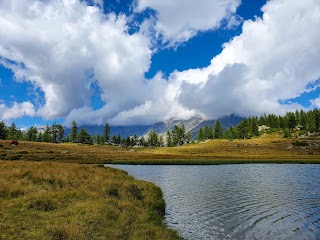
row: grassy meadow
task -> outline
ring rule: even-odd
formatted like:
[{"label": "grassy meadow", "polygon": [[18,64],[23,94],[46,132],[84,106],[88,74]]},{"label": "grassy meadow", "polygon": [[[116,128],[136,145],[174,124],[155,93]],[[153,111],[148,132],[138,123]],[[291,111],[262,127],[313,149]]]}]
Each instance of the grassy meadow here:
[{"label": "grassy meadow", "polygon": [[21,142],[16,146],[10,146],[8,141],[0,141],[0,239],[80,239],[179,239],[178,235],[163,224],[163,216],[165,209],[165,204],[160,189],[150,183],[135,180],[122,171],[109,168],[105,168],[97,164],[110,163],[151,164],[218,164],[241,163],[320,163],[320,141],[319,136],[287,139],[282,137],[278,132],[255,138],[244,140],[210,140],[197,144],[167,148],[142,148],[122,147],[103,145],[88,145],[68,143],[55,144],[51,143]]},{"label": "grassy meadow", "polygon": [[[320,163],[320,139],[316,138],[300,139],[288,139],[284,138],[277,132],[272,134],[266,134],[260,137],[243,140],[209,140],[202,143],[176,147],[150,148],[142,148],[122,147],[103,145],[89,145],[66,143],[60,144],[44,143],[22,142],[17,146],[9,146],[8,142],[0,141],[4,147],[0,148],[0,159],[5,160],[46,161],[69,162],[91,164],[116,163],[147,164],[206,164],[241,163],[271,162],[280,163]],[[308,147],[292,144],[296,142],[307,143]]]},{"label": "grassy meadow", "polygon": [[0,239],[72,239],[76,240],[89,239],[180,239],[175,232],[166,228],[162,222],[165,205],[160,189],[152,184],[144,181],[138,181],[129,176],[123,171],[91,165],[84,165],[67,163],[11,161],[0,161]]}]

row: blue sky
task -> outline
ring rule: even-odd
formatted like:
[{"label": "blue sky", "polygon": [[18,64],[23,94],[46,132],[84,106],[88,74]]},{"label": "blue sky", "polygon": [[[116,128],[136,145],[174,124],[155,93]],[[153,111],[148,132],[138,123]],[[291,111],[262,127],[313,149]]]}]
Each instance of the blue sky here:
[{"label": "blue sky", "polygon": [[317,43],[320,36],[317,30],[320,23],[319,11],[320,3],[315,0],[307,0],[304,5],[287,0],[256,1],[242,0],[201,0],[197,2],[190,0],[178,0],[168,5],[169,0],[104,1],[98,0],[83,1],[59,0],[44,1],[30,0],[4,0],[0,5],[0,58],[0,118],[7,123],[15,122],[20,128],[57,122],[68,125],[74,120],[81,124],[102,124],[107,121],[114,125],[150,124],[172,118],[188,118],[197,115],[212,119],[235,113],[242,116],[258,115],[264,113],[280,114],[302,108],[306,110],[320,107],[320,69],[317,63],[320,59],[320,51]]}]

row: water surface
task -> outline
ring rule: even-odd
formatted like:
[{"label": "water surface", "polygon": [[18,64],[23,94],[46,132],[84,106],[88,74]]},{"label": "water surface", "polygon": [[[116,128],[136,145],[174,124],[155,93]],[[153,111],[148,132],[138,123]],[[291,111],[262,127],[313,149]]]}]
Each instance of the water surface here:
[{"label": "water surface", "polygon": [[145,165],[110,165],[113,167],[125,170],[135,178],[153,182],[162,189],[166,203],[166,222],[169,227],[176,229],[183,238],[188,239],[320,239],[320,165],[272,164],[245,164],[241,165],[184,166],[162,165],[153,166]]}]

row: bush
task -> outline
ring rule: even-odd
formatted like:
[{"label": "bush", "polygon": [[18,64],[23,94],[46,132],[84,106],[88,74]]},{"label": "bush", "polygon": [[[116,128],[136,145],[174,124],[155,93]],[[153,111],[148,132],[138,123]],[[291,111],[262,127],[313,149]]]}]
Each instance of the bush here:
[{"label": "bush", "polygon": [[39,199],[35,201],[29,205],[29,208],[38,210],[47,212],[56,209],[56,207],[54,203],[49,199]]},{"label": "bush", "polygon": [[134,199],[139,200],[143,200],[144,198],[142,194],[141,188],[140,190],[136,185],[132,184],[128,186],[127,189],[128,192]]},{"label": "bush", "polygon": [[120,197],[118,187],[119,186],[113,185],[107,190],[107,195],[111,197],[118,198]]},{"label": "bush", "polygon": [[292,137],[291,133],[287,128],[286,130],[285,128],[283,137],[286,138],[291,138]]},{"label": "bush", "polygon": [[305,141],[295,141],[291,143],[293,144],[291,145],[296,146],[303,147],[310,146],[308,145],[310,144]]}]

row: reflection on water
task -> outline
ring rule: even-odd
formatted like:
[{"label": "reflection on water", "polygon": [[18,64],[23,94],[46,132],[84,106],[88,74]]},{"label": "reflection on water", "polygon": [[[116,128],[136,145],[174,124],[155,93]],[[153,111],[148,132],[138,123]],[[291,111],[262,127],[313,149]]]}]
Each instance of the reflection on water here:
[{"label": "reflection on water", "polygon": [[166,203],[166,221],[168,226],[177,230],[183,238],[188,239],[320,239],[320,165],[296,165],[250,164],[240,165],[196,166],[156,166],[134,165],[112,165],[112,167],[123,169],[136,178],[153,182],[162,189]]}]

